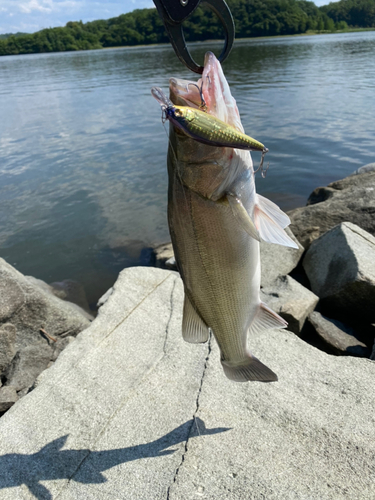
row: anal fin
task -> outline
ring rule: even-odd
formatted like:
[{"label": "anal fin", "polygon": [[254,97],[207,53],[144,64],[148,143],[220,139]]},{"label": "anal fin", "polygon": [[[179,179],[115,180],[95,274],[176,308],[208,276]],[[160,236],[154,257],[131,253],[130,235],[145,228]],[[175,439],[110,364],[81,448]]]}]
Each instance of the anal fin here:
[{"label": "anal fin", "polygon": [[289,325],[285,320],[266,305],[265,303],[261,302],[257,313],[249,328],[249,334],[258,333],[264,330],[276,328],[285,328]]},{"label": "anal fin", "polygon": [[190,301],[186,293],[185,294],[183,312],[182,328],[182,332],[183,338],[186,342],[193,343],[204,343],[208,341],[209,337],[209,332],[207,326],[196,311]]}]

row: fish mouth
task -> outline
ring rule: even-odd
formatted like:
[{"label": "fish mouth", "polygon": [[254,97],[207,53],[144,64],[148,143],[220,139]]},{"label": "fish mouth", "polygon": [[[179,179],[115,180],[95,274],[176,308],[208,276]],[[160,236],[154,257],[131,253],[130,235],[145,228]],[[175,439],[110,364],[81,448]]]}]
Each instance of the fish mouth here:
[{"label": "fish mouth", "polygon": [[227,123],[243,133],[243,128],[241,122],[235,99],[232,97],[228,83],[222,70],[220,62],[212,52],[206,52],[204,60],[204,69],[201,77],[197,82],[175,78],[170,78],[169,82],[170,90],[170,97],[173,103],[177,105],[186,106],[202,109],[206,112]]},{"label": "fish mouth", "polygon": [[170,78],[169,82],[171,98],[174,103],[180,105],[189,106],[195,108],[203,108],[208,112],[213,112],[209,104],[212,101],[211,96],[212,92],[211,83],[218,78],[213,78],[213,73],[218,74],[217,67],[220,64],[212,52],[206,52],[204,60],[204,70],[201,78],[197,82],[193,81],[176,78]]},{"label": "fish mouth", "polygon": [[169,79],[170,93],[170,97],[174,104],[178,105],[187,106],[195,108],[200,108],[202,102],[201,95],[200,91],[201,79],[196,82],[172,77]]}]

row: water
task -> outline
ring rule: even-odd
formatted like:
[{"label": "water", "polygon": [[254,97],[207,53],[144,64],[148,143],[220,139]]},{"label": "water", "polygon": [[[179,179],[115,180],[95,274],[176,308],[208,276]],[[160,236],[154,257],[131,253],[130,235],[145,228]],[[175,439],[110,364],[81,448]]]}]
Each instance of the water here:
[{"label": "water", "polygon": [[[192,74],[182,67],[169,46],[129,48],[83,52],[0,57],[0,255],[22,272],[50,282],[70,278],[83,283],[91,304],[111,286],[122,268],[143,263],[142,247],[169,240],[166,217],[167,191],[166,155],[167,138],[161,123],[160,107],[150,94],[150,87],[157,85],[167,89],[169,76],[191,78]],[[345,176],[364,164],[375,161],[375,58],[375,32],[237,41],[224,69],[239,108],[246,132],[266,144],[270,151],[267,156],[270,166],[266,180],[258,176],[256,189],[286,209],[303,205],[314,188]],[[206,49],[220,52],[221,43],[192,44],[192,53],[201,62]],[[260,154],[254,153],[254,162],[258,163]]]}]

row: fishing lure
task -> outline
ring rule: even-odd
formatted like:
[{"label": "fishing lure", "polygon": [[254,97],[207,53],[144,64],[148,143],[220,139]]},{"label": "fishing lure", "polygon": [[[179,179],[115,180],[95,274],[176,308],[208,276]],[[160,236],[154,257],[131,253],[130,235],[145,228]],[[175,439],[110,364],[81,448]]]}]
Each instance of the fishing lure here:
[{"label": "fishing lure", "polygon": [[[209,145],[219,147],[228,147],[252,151],[261,151],[262,155],[261,166],[263,163],[263,157],[269,151],[263,144],[247,135],[238,131],[233,127],[227,124],[221,120],[199,109],[186,106],[175,106],[159,87],[152,87],[151,93],[161,106],[164,114],[164,120],[168,120],[175,126],[182,130],[186,135],[199,142]],[[204,109],[204,102],[202,98],[202,104]]]}]

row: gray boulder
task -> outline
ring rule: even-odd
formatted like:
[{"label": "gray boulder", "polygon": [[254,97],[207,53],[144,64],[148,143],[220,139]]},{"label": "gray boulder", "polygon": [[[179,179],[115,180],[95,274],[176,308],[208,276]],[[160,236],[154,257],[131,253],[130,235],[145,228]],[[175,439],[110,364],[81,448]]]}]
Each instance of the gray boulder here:
[{"label": "gray boulder", "polygon": [[291,222],[290,228],[300,243],[307,249],[313,241],[326,232],[342,222],[348,221],[354,223],[375,236],[375,173],[372,169],[360,175],[353,175],[332,183],[325,187],[319,187],[311,194],[306,207],[301,207],[288,212]]},{"label": "gray boulder", "polygon": [[16,340],[16,328],[11,323],[7,323],[0,326],[0,375],[4,372],[11,362],[16,354],[16,345],[15,347]]},{"label": "gray boulder", "polygon": [[56,358],[56,354],[63,344],[62,339],[67,336],[74,337],[90,324],[87,314],[76,305],[57,298],[51,291],[49,286],[43,282],[24,276],[0,258],[0,376],[3,380],[3,385],[13,387],[16,391],[24,393],[28,388],[32,386],[37,376]]},{"label": "gray boulder", "polygon": [[19,398],[19,396],[18,396],[15,388],[11,386],[2,386],[4,387],[0,387],[0,413],[7,411]]},{"label": "gray boulder", "polygon": [[48,284],[42,280],[31,276],[24,276],[30,283],[39,287],[45,291],[61,299],[70,303],[71,307],[75,308],[89,320],[92,321],[94,318],[90,310],[85,291],[81,284],[73,280],[68,279],[60,282],[55,282]]},{"label": "gray boulder", "polygon": [[352,223],[344,222],[332,229],[315,241],[308,250],[303,261],[303,266],[310,281],[312,291],[320,297],[324,313],[330,316],[329,311],[335,312],[334,316],[349,316],[356,318],[362,322],[375,323],[375,237]]},{"label": "gray boulder", "polygon": [[318,335],[331,349],[335,354],[342,355],[347,355],[363,357],[369,357],[370,353],[370,349],[362,342],[356,338],[354,329],[337,320],[331,319],[323,316],[318,312],[314,311],[309,315],[308,320],[315,330]]},{"label": "gray boulder", "polygon": [[285,231],[298,245],[298,249],[296,249],[279,245],[267,243],[262,241],[260,244],[261,268],[261,285],[266,286],[271,284],[280,276],[288,275],[297,265],[304,251],[304,249],[295,237],[290,229],[286,227]]},{"label": "gray boulder", "polygon": [[278,278],[274,283],[261,289],[261,300],[288,322],[288,330],[298,335],[301,331],[307,317],[314,309],[318,303],[319,299],[316,295],[289,276],[283,276]]},{"label": "gray boulder", "polygon": [[171,272],[153,268],[130,268],[121,273],[108,300],[101,308],[95,321],[64,350],[54,365],[40,375],[35,389],[15,404],[0,420],[0,500],[73,499],[228,500],[316,500],[375,499],[374,467],[375,439],[373,386],[375,375],[375,363],[369,359],[331,356],[314,348],[286,330],[272,330],[252,335],[249,339],[249,349],[278,375],[279,381],[271,384],[253,383],[234,383],[226,378],[221,367],[219,350],[213,338],[207,344],[195,345],[184,343],[181,333],[181,317],[183,305],[183,287],[179,276]]}]

